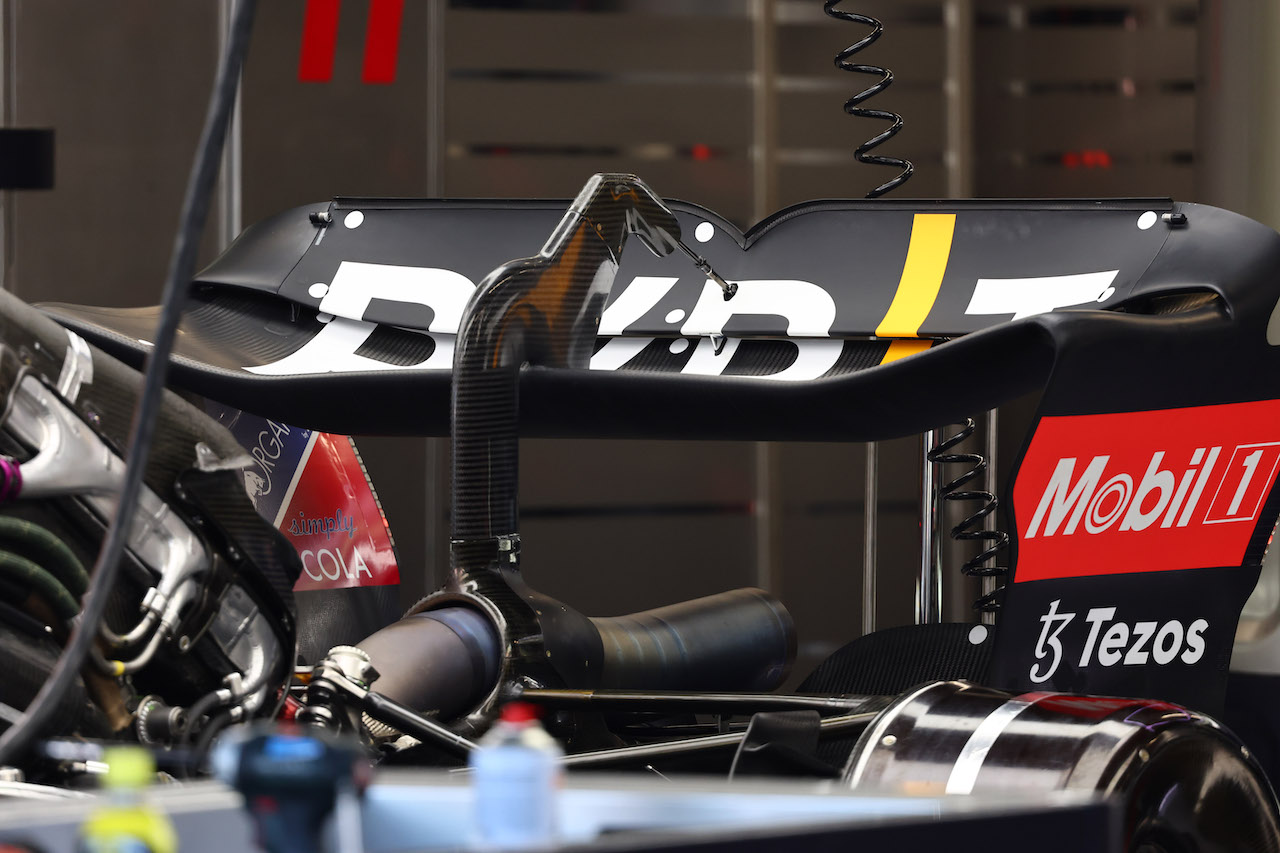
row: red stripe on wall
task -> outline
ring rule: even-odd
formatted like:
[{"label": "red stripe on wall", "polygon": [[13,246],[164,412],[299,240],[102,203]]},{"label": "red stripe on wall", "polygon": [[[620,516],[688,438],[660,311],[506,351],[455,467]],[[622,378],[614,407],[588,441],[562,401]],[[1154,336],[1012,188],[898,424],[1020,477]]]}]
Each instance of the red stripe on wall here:
[{"label": "red stripe on wall", "polygon": [[339,19],[340,0],[308,0],[304,17],[302,42],[298,70],[298,79],[303,82],[328,82],[332,77]]},{"label": "red stripe on wall", "polygon": [[372,0],[368,18],[362,76],[363,83],[391,83],[395,81],[404,0]]}]

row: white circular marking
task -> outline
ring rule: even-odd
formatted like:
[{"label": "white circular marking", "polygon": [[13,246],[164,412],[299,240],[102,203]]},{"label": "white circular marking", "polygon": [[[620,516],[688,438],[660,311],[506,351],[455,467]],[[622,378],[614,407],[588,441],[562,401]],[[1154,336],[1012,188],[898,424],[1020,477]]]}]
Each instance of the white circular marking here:
[{"label": "white circular marking", "polygon": [[714,226],[709,222],[704,221],[695,227],[695,239],[701,243],[705,243],[711,240],[714,235]]},{"label": "white circular marking", "polygon": [[679,354],[685,351],[689,346],[689,341],[685,338],[677,338],[670,343],[669,349],[672,354]]},{"label": "white circular marking", "polygon": [[317,318],[318,322],[323,323],[328,323],[333,320],[333,315],[326,313],[318,313]]},{"label": "white circular marking", "polygon": [[364,220],[364,214],[359,210],[348,213],[344,219],[344,225],[350,229],[354,229],[360,226]]},{"label": "white circular marking", "polygon": [[322,282],[312,283],[308,289],[308,293],[312,298],[321,299],[327,295],[329,288],[328,284]]},{"label": "white circular marking", "polygon": [[1146,211],[1137,219],[1137,227],[1141,230],[1147,230],[1154,226],[1158,219],[1156,212],[1152,211]]},{"label": "white circular marking", "polygon": [[665,322],[672,324],[678,323],[685,318],[685,311],[682,309],[674,309],[666,315]]},{"label": "white circular marking", "polygon": [[977,624],[972,627],[968,635],[969,642],[973,645],[979,645],[987,639],[988,633],[988,627],[982,624]]},{"label": "white circular marking", "polygon": [[[1105,483],[1090,502],[1085,518],[1085,525],[1088,532],[1096,534],[1104,531],[1114,523],[1126,509],[1133,491],[1133,479],[1127,474],[1117,474]],[[1108,509],[1103,510],[1103,504],[1111,500],[1114,494],[1115,503]]]},{"label": "white circular marking", "polygon": [[1100,303],[1107,301],[1115,292],[1115,287],[1108,287],[1098,298],[1096,301]]}]

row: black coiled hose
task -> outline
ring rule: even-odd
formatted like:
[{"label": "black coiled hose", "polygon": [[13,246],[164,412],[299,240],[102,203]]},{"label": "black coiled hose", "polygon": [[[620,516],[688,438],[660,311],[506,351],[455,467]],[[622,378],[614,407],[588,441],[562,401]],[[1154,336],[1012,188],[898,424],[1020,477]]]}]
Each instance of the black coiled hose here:
[{"label": "black coiled hose", "polygon": [[873,28],[866,36],[838,53],[834,61],[836,66],[846,71],[880,77],[876,82],[846,100],[843,109],[851,116],[887,121],[890,125],[887,129],[860,144],[854,152],[855,158],[862,163],[894,167],[900,170],[899,174],[867,193],[866,198],[877,198],[904,184],[913,175],[914,167],[909,160],[870,153],[875,148],[889,140],[901,130],[903,123],[901,116],[890,111],[861,107],[862,103],[888,88],[894,80],[892,72],[884,67],[852,62],[851,57],[873,44],[882,34],[884,25],[878,20],[869,16],[837,9],[839,0],[826,0],[823,11],[832,18],[865,25]]},{"label": "black coiled hose", "polygon": [[[1005,549],[1009,543],[1009,535],[1004,531],[979,527],[983,520],[999,507],[997,495],[987,491],[962,488],[984,473],[988,466],[986,459],[980,454],[969,452],[950,452],[974,434],[976,428],[974,420],[968,417],[963,423],[957,424],[959,431],[945,438],[927,454],[928,463],[940,465],[961,464],[967,466],[960,475],[943,484],[939,490],[944,501],[965,501],[978,503],[978,508],[951,528],[950,535],[958,541],[977,541],[983,543],[983,550],[962,564],[961,571],[967,577],[998,577],[1007,574],[1008,566],[984,565]],[[992,612],[999,609],[999,588],[979,597],[972,606],[979,612]]]}]

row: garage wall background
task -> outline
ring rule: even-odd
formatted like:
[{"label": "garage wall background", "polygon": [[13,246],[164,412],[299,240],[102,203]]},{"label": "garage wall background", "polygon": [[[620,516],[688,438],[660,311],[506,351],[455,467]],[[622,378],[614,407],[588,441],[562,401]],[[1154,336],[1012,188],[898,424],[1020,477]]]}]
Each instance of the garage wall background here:
[{"label": "garage wall background", "polygon": [[[304,0],[262,2],[219,207],[205,240],[209,258],[245,224],[289,207],[338,195],[568,197],[596,170],[635,170],[663,194],[699,202],[745,227],[781,206],[816,197],[861,196],[889,173],[853,163],[852,148],[880,127],[842,114],[841,102],[871,79],[835,70],[831,58],[865,29],[825,18],[819,0],[535,0],[411,0],[405,5],[395,82],[377,86],[360,82],[370,0],[343,0],[332,80],[322,84],[297,80]],[[871,625],[911,622],[918,565],[919,439],[907,438],[879,446],[878,592],[874,613],[863,614],[863,445],[529,441],[523,454],[521,511],[532,583],[594,615],[625,612],[749,583],[771,587],[795,613],[806,657],[813,659]],[[1198,65],[1204,14],[1191,0],[1077,3],[1042,0],[853,0],[846,7],[883,18],[885,37],[860,57],[893,69],[895,85],[871,104],[904,114],[907,128],[884,150],[914,160],[918,175],[896,195],[917,197],[1166,195],[1196,199]],[[0,0],[0,97],[7,126],[54,126],[58,135],[57,189],[3,199],[3,285],[26,299],[136,306],[155,302],[230,0]],[[435,587],[445,565],[448,518],[447,441],[374,438],[360,442],[398,537],[406,602]],[[948,568],[948,616],[966,620],[973,593]],[[1025,412],[1003,412],[999,460],[1011,459]]]}]

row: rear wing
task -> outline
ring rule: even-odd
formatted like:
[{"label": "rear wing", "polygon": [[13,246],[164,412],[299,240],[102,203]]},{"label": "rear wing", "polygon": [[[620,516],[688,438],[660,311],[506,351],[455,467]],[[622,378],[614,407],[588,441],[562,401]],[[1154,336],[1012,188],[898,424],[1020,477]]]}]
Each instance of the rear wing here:
[{"label": "rear wing", "polygon": [[[717,271],[741,287],[733,301],[679,258],[626,253],[604,313],[591,369],[528,368],[521,378],[520,430],[529,435],[862,441],[922,432],[1034,391],[1041,396],[1038,415],[1004,496],[1014,564],[988,680],[1000,686],[1161,697],[1212,710],[1220,702],[1235,626],[1280,507],[1275,481],[1280,465],[1280,274],[1280,234],[1218,208],[1158,200],[1050,202],[880,202],[816,202],[785,210],[744,234],[705,208],[673,203],[684,234]],[[250,229],[199,278],[179,343],[174,379],[188,388],[258,414],[335,432],[448,435],[449,368],[458,319],[476,283],[495,267],[541,246],[565,207],[560,202],[338,201],[289,211]],[[46,306],[60,320],[119,356],[140,360],[155,312]]]},{"label": "rear wing", "polygon": [[[786,209],[744,234],[715,214],[691,204],[672,204],[691,244],[742,290],[730,303],[684,259],[626,252],[605,314],[590,376],[574,376],[564,394],[555,379],[531,370],[528,382],[540,387],[523,416],[527,433],[703,437],[857,439],[900,435],[996,404],[1044,383],[1053,347],[1040,328],[1009,328],[1011,323],[1049,311],[1092,309],[1122,311],[1162,294],[1208,289],[1234,304],[1243,285],[1221,262],[1238,257],[1229,248],[1199,276],[1152,277],[1154,259],[1201,233],[1209,218],[1236,216],[1159,199],[1109,202],[817,202]],[[560,202],[403,201],[340,199],[329,204],[297,208],[251,227],[199,279],[178,346],[178,382],[243,409],[336,432],[447,435],[447,375],[458,318],[475,285],[496,266],[540,247],[565,208]],[[113,351],[141,358],[154,312],[47,306],[56,316]],[[935,343],[988,330],[999,334],[898,375],[894,369],[873,395],[886,405],[869,407],[858,373],[921,353]],[[989,375],[979,399],[955,401],[954,378],[971,368]],[[744,419],[726,413],[760,409],[758,395],[778,396],[786,408]],[[1170,226],[1188,213],[1200,220],[1182,231]],[[407,403],[393,411],[377,404],[390,395]],[[739,382],[743,378],[771,378],[778,386]],[[850,400],[849,410],[833,411],[832,398]],[[924,416],[894,417],[903,406]]]}]

